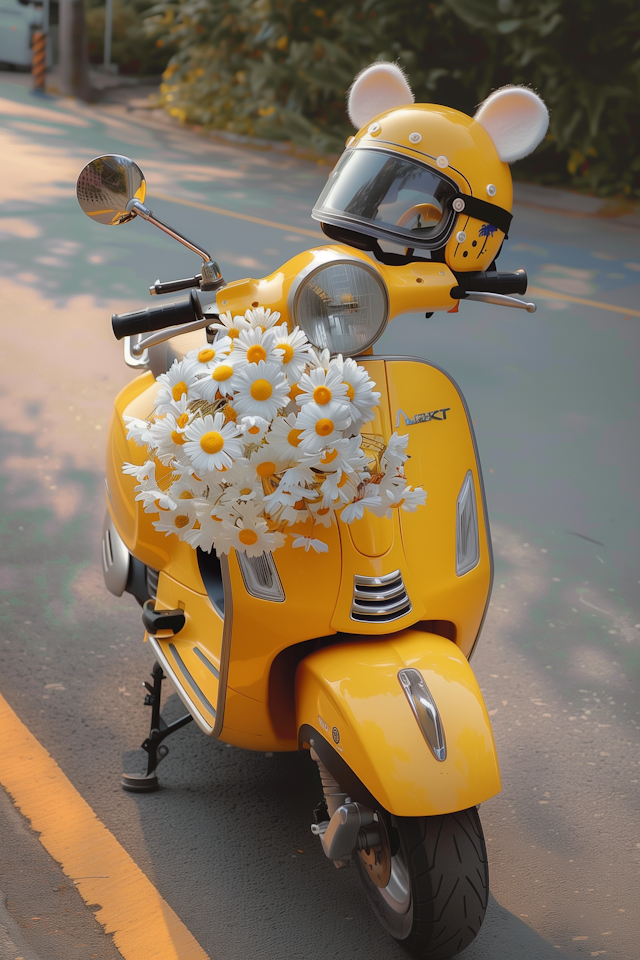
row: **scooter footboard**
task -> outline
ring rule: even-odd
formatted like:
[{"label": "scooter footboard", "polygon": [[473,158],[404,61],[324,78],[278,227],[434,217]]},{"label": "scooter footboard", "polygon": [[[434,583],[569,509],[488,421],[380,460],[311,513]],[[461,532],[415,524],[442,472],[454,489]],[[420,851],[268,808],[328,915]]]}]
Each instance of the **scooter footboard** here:
[{"label": "scooter footboard", "polygon": [[[314,748],[335,778],[349,791],[350,786],[341,779],[347,767],[373,797],[392,814],[399,816],[422,816],[448,813],[478,805],[500,791],[501,786],[495,747],[488,714],[477,681],[464,655],[455,644],[441,637],[415,629],[410,629],[371,640],[347,642],[318,650],[302,661],[298,669],[296,683],[298,729],[302,741],[314,740]],[[436,710],[429,706],[429,694]],[[406,689],[409,680],[414,687]]]}]

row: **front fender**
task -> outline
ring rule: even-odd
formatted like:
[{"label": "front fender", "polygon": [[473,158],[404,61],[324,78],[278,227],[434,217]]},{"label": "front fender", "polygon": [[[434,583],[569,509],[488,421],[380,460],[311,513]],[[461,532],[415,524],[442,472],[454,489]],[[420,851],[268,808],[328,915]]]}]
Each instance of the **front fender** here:
[{"label": "front fender", "polygon": [[[500,791],[500,775],[489,718],[477,681],[464,655],[453,642],[415,628],[363,642],[348,642],[318,650],[303,660],[298,668],[296,683],[297,721],[302,740],[314,739],[314,747],[337,780],[348,767],[375,799],[392,814],[400,816],[422,816],[449,813],[479,804]],[[408,666],[420,671],[438,707],[446,739],[447,755],[444,761],[437,760],[426,742],[398,678],[398,672]]]}]

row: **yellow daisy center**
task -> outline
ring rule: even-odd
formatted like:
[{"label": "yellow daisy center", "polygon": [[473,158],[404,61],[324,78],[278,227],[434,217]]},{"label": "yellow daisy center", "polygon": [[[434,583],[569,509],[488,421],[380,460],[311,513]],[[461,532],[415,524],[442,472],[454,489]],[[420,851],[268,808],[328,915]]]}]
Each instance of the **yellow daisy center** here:
[{"label": "yellow daisy center", "polygon": [[315,426],[315,430],[318,435],[324,437],[329,436],[334,430],[334,424],[332,420],[328,418],[322,418],[317,421]]},{"label": "yellow daisy center", "polygon": [[285,342],[277,344],[277,349],[281,350],[283,355],[282,363],[285,364],[289,363],[292,359],[294,355],[294,348],[288,343]]},{"label": "yellow daisy center", "polygon": [[253,345],[247,349],[247,361],[250,363],[257,363],[261,360],[266,360],[267,355],[265,349],[260,345]]},{"label": "yellow daisy center", "polygon": [[182,428],[186,426],[189,421],[189,413],[184,413],[179,416],[176,422],[178,426]]},{"label": "yellow daisy center", "polygon": [[223,411],[225,418],[225,422],[234,421],[237,419],[237,413],[234,408],[231,407],[231,405],[227,404]]},{"label": "yellow daisy center", "polygon": [[338,455],[338,451],[334,449],[334,450],[326,452],[321,459],[321,463],[328,464],[334,461]]},{"label": "yellow daisy center", "polygon": [[259,401],[265,401],[271,397],[273,390],[272,386],[269,381],[262,379],[257,379],[252,383],[250,392],[253,399]]},{"label": "yellow daisy center", "polygon": [[318,510],[317,513],[319,516],[323,516],[327,515],[330,511],[331,507],[326,507]]},{"label": "yellow daisy center", "polygon": [[294,503],[294,509],[295,509],[299,511],[305,510],[304,509],[306,505],[304,500],[300,500]]},{"label": "yellow daisy center", "polygon": [[248,433],[255,435],[259,433],[260,432],[260,428],[254,425],[248,429]]},{"label": "yellow daisy center", "polygon": [[233,373],[233,367],[227,364],[221,364],[216,366],[212,372],[212,378],[218,382],[224,381],[230,378]]},{"label": "yellow daisy center", "polygon": [[339,489],[340,488],[344,486],[347,483],[348,477],[346,473],[343,473],[341,478],[337,485]]},{"label": "yellow daisy center", "polygon": [[300,394],[304,392],[299,386],[298,384],[294,384],[290,389],[289,394],[290,399],[295,401]]},{"label": "yellow daisy center", "polygon": [[234,327],[230,327],[227,331],[227,335],[232,339],[238,338],[240,333],[238,329]]},{"label": "yellow daisy center", "polygon": [[274,475],[276,471],[276,466],[274,462],[269,461],[264,461],[256,467],[256,474],[262,478],[267,478]]},{"label": "yellow daisy center", "polygon": [[198,354],[197,358],[199,362],[204,363],[210,362],[215,356],[215,350],[208,348],[203,348]]},{"label": "yellow daisy center", "polygon": [[211,431],[202,435],[200,439],[201,448],[208,454],[215,454],[222,450],[224,444],[224,440],[221,434],[216,431]]},{"label": "yellow daisy center", "polygon": [[185,490],[180,493],[179,498],[179,499],[184,500],[189,500],[194,498],[193,494],[189,491]]},{"label": "yellow daisy center", "polygon": [[189,517],[182,515],[178,515],[175,519],[174,523],[176,527],[181,528],[189,524]]},{"label": "yellow daisy center", "polygon": [[324,405],[330,402],[332,398],[331,390],[325,386],[319,386],[314,389],[313,398],[315,402],[321,405]]},{"label": "yellow daisy center", "polygon": [[355,391],[352,385],[346,382],[342,382],[346,385],[347,389],[347,396],[351,402],[352,401],[353,401],[355,395]]},{"label": "yellow daisy center", "polygon": [[256,543],[258,539],[257,533],[253,530],[247,529],[242,529],[239,534],[239,541],[245,545],[252,545]]},{"label": "yellow daisy center", "polygon": [[299,446],[300,442],[300,437],[303,431],[297,429],[293,429],[289,431],[287,438],[288,442],[291,446],[295,447]]},{"label": "yellow daisy center", "polygon": [[245,496],[249,495],[252,492],[250,487],[248,487],[240,490],[240,495]]},{"label": "yellow daisy center", "polygon": [[174,443],[178,445],[183,445],[186,441],[185,436],[181,433],[177,431],[172,431],[171,438]]},{"label": "yellow daisy center", "polygon": [[183,395],[188,393],[188,387],[184,381],[179,381],[172,389],[172,396],[175,401],[179,401],[182,396]]}]

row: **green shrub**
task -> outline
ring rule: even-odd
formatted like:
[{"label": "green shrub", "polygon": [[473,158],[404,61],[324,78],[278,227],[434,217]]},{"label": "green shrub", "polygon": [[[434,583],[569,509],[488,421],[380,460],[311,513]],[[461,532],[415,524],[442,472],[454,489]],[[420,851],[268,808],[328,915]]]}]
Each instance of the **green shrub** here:
[{"label": "green shrub", "polygon": [[537,89],[553,111],[549,136],[537,154],[516,167],[516,173],[547,183],[567,183],[605,195],[640,196],[640,158],[636,147],[640,131],[640,4],[633,0],[513,0],[441,0],[437,3],[409,0],[164,0],[151,9],[147,26],[154,36],[178,48],[165,71],[161,94],[168,111],[182,121],[253,136],[288,140],[324,151],[340,151],[350,131],[344,107],[344,95],[357,71],[375,59],[396,60],[407,69],[417,100],[445,103],[470,113],[492,89],[505,83],[525,83]]},{"label": "green shrub", "polygon": [[[144,19],[151,5],[151,0],[114,0],[113,9],[112,45],[111,62],[118,65],[120,74],[162,75],[176,48],[166,42],[161,38],[150,37]],[[86,12],[90,63],[103,64],[105,17],[105,0],[88,0]]]}]

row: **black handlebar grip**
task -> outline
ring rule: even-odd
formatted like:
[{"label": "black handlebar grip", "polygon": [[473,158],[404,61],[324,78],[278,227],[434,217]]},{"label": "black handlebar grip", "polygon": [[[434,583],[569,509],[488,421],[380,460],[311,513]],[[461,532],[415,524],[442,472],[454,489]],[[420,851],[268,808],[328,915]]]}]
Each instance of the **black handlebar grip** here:
[{"label": "black handlebar grip", "polygon": [[124,314],[112,314],[112,326],[115,337],[120,340],[127,336],[155,331],[163,328],[185,324],[203,319],[204,314],[197,294],[195,290],[191,290],[190,295],[187,299],[159,305]]},{"label": "black handlebar grip", "polygon": [[501,272],[495,271],[459,273],[455,274],[458,285],[452,292],[452,296],[456,299],[468,292],[495,293],[505,295],[524,295],[527,289],[528,279],[525,269],[520,269],[514,272]]},{"label": "black handlebar grip", "polygon": [[159,279],[149,289],[151,296],[177,292],[186,289],[194,287],[199,287],[202,278],[200,274],[195,276],[174,281],[161,282]]}]

